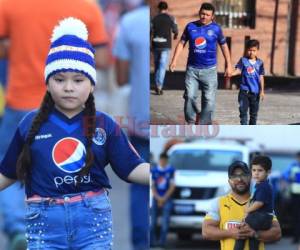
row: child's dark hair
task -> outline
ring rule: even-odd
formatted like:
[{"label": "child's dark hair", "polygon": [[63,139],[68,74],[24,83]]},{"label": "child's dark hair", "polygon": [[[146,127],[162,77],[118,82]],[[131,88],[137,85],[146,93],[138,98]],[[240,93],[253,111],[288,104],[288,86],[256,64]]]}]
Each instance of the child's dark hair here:
[{"label": "child's dark hair", "polygon": [[163,1],[160,1],[158,5],[159,6],[157,6],[160,11],[163,10],[167,10],[168,9],[168,5],[167,2]]},{"label": "child's dark hair", "polygon": [[[22,184],[30,184],[30,180],[32,171],[31,156],[30,146],[33,142],[36,135],[39,131],[43,123],[47,120],[49,115],[54,107],[54,102],[52,98],[50,93],[47,91],[44,97],[40,108],[33,121],[26,138],[22,149],[17,161],[17,174],[18,180],[20,180]],[[92,164],[94,160],[94,156],[91,149],[92,141],[96,125],[94,96],[91,92],[85,104],[85,108],[83,112],[85,121],[89,122],[88,128],[84,129],[85,135],[87,142],[86,148],[87,152],[85,166],[81,170],[79,174],[81,176],[88,174],[90,170]]]},{"label": "child's dark hair", "polygon": [[203,3],[200,8],[199,13],[203,10],[207,10],[212,11],[212,13],[213,15],[215,11],[215,7],[210,3]]},{"label": "child's dark hair", "polygon": [[261,155],[254,157],[254,158],[251,163],[251,169],[253,165],[260,165],[267,173],[270,169],[271,171],[272,166],[272,162],[270,158],[270,157],[262,155]]},{"label": "child's dark hair", "polygon": [[168,157],[168,156],[166,152],[164,152],[160,154],[159,158],[162,159],[166,159],[167,161]]},{"label": "child's dark hair", "polygon": [[260,44],[258,40],[252,39],[250,41],[249,39],[246,43],[246,49],[252,48],[255,47],[258,49],[259,49]]}]

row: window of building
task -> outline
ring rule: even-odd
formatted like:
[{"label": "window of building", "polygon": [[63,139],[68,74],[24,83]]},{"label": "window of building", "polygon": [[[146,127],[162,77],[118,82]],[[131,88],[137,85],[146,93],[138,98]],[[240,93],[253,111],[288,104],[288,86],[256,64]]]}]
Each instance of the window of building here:
[{"label": "window of building", "polygon": [[216,22],[226,28],[243,28],[247,27],[254,28],[255,26],[255,0],[214,0],[213,3],[216,8],[215,17],[216,15]]}]

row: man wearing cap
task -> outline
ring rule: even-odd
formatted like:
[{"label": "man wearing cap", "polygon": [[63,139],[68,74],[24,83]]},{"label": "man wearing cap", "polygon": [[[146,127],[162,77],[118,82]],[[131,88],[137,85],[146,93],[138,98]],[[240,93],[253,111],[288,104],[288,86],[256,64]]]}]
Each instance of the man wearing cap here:
[{"label": "man wearing cap", "polygon": [[[244,217],[244,210],[246,205],[250,199],[250,191],[251,173],[246,163],[239,161],[235,161],[229,166],[228,170],[229,184],[231,188],[231,192],[224,196],[216,198],[211,204],[211,208],[205,217],[202,229],[203,237],[209,240],[220,240],[221,250],[233,250],[236,239],[247,239],[251,237],[255,237],[260,241],[259,250],[264,250],[264,242],[273,241],[278,241],[281,237],[281,228],[275,216],[272,223],[272,227],[268,230],[262,231],[255,231],[242,221]],[[245,250],[249,250],[249,242],[246,240]]]}]

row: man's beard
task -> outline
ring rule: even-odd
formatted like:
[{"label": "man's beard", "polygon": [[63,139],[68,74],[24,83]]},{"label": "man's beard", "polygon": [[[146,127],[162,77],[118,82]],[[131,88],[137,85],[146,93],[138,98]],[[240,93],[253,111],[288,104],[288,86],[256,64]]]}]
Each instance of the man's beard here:
[{"label": "man's beard", "polygon": [[243,195],[249,192],[250,188],[250,184],[246,184],[245,182],[245,188],[243,189],[238,189],[237,187],[233,186],[232,185],[232,190],[239,195]]}]

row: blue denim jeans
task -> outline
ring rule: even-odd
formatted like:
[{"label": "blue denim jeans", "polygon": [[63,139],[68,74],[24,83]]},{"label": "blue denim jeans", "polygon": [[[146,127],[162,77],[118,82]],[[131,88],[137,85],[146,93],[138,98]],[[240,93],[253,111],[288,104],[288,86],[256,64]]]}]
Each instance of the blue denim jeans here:
[{"label": "blue denim jeans", "polygon": [[[199,69],[188,66],[185,78],[185,90],[184,97],[185,101],[184,108],[185,119],[187,123],[191,124],[195,124],[196,120],[196,116],[200,113],[200,124],[211,124],[212,122],[215,106],[215,101],[216,91],[218,86],[217,75],[217,71],[216,67],[205,69]],[[201,98],[201,114],[198,108],[197,103],[198,93],[199,87],[202,93]]]},{"label": "blue denim jeans", "polygon": [[154,76],[155,82],[157,87],[161,89],[162,88],[163,88],[164,81],[166,70],[168,63],[169,59],[170,49],[155,49],[153,50],[154,60],[154,67],[155,65]]},{"label": "blue denim jeans", "polygon": [[162,208],[158,208],[157,202],[154,198],[153,201],[151,209],[151,229],[150,233],[151,245],[155,245],[157,240],[156,239],[156,232],[158,213],[160,209],[162,211],[161,216],[161,227],[159,240],[159,244],[161,245],[165,245],[169,228],[169,223],[170,215],[173,205],[173,203],[171,199],[167,200],[163,207]]},{"label": "blue denim jeans", "polygon": [[257,116],[259,108],[259,101],[260,99],[259,94],[251,93],[241,90],[240,91],[238,97],[240,116],[240,124],[243,125],[247,125],[248,123],[248,108],[249,110],[250,116],[249,125],[256,125],[257,120]]},{"label": "blue denim jeans", "polygon": [[[26,222],[26,235],[28,242],[28,250],[61,250],[65,249],[80,250],[112,250],[112,221],[111,206],[108,196],[105,192],[99,195],[91,197],[85,197],[85,193],[81,193],[82,197],[82,201],[70,202],[65,202],[61,204],[52,203],[51,201],[31,202],[27,204],[25,220]],[[75,195],[65,195],[61,197],[66,200]]]},{"label": "blue denim jeans", "polygon": [[[149,250],[149,186],[137,184],[132,183],[130,189],[130,200],[131,226],[132,224],[131,233],[131,239],[133,247],[133,250]],[[141,137],[131,136],[130,140],[132,144],[143,159],[147,162],[149,162],[149,140]]]},{"label": "blue denim jeans", "polygon": [[[20,183],[16,183],[11,186],[0,193],[0,204],[1,212],[3,216],[3,225],[5,233],[11,235],[15,233],[25,233],[25,224],[24,220],[25,208],[24,203],[25,193],[24,189],[20,187]],[[12,109],[6,106],[0,125],[0,160],[1,162],[5,154],[20,121],[29,111],[23,111]],[[15,197],[12,200],[11,197]]]}]

